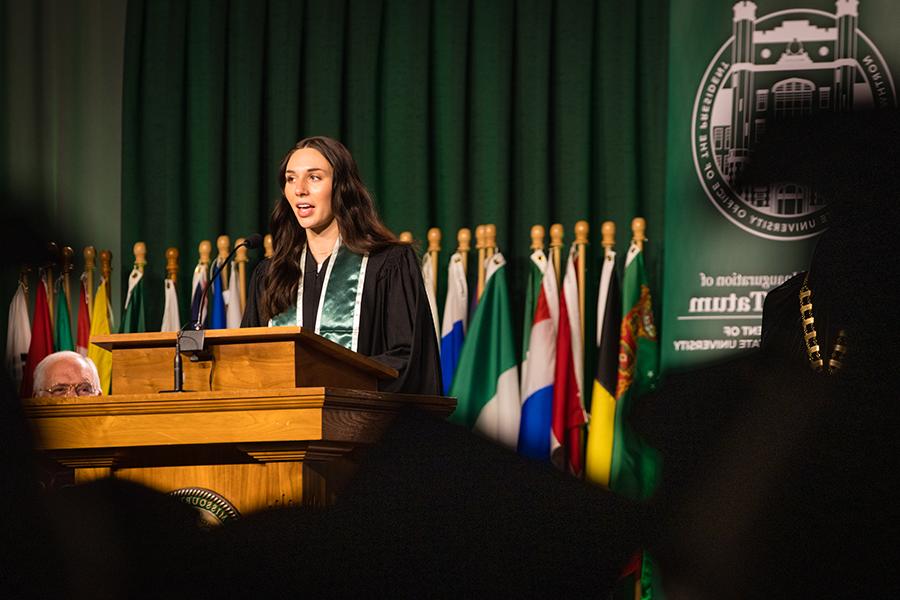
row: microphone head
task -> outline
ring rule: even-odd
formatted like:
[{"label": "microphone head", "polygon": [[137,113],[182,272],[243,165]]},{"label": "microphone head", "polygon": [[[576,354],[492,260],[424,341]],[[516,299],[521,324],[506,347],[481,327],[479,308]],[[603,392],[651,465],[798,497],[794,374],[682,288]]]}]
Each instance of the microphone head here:
[{"label": "microphone head", "polygon": [[259,233],[254,233],[245,238],[243,243],[247,248],[251,249],[255,249],[259,248],[262,244],[263,238]]}]

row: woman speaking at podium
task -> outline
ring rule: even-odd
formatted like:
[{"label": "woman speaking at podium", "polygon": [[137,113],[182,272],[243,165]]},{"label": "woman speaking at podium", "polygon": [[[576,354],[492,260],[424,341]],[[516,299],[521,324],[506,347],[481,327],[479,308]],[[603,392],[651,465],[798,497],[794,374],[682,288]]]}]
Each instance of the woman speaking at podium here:
[{"label": "woman speaking at podium", "polygon": [[441,386],[438,349],[434,326],[418,262],[411,247],[398,241],[380,220],[371,197],[360,178],[357,166],[349,151],[338,141],[324,137],[311,137],[300,141],[283,159],[278,173],[283,195],[271,214],[270,228],[273,239],[273,256],[260,262],[251,278],[242,327],[297,325],[313,331],[352,350],[375,359],[399,371],[398,379],[379,384],[382,391],[440,395]]}]

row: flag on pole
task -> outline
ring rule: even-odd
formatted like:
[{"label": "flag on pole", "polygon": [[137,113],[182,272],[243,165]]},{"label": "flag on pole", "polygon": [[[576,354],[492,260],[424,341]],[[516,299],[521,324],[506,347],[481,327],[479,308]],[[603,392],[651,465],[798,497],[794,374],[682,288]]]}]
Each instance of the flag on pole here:
[{"label": "flag on pole", "polygon": [[458,364],[465,337],[467,321],[468,299],[467,283],[462,253],[456,252],[451,256],[448,266],[448,280],[440,340],[440,356],[444,394],[449,395]]},{"label": "flag on pole", "polygon": [[659,351],[657,333],[654,322],[651,297],[641,249],[637,243],[632,242],[627,255],[622,287],[622,315],[616,400],[615,425],[610,477],[610,489],[636,499],[644,499],[650,496],[655,488],[661,467],[658,452],[643,441],[627,425],[632,399],[654,388],[658,377]]},{"label": "flag on pole", "polygon": [[216,274],[224,268],[224,264],[219,263],[218,258],[211,274],[211,279],[213,282],[213,289],[211,290],[212,300],[212,304],[210,312],[210,329],[223,329],[227,327],[225,306],[225,302],[223,292],[226,282],[227,272],[223,272],[216,278]]},{"label": "flag on pole", "polygon": [[78,303],[77,320],[76,347],[76,351],[83,356],[87,357],[88,353],[91,326],[90,319],[91,306],[90,301],[90,290],[87,289],[87,273],[83,273],[80,279],[80,290]]},{"label": "flag on pole", "polygon": [[237,269],[232,267],[230,274],[228,290],[224,291],[224,297],[226,308],[226,324],[227,328],[240,328],[242,319],[242,312],[240,304],[239,277]]},{"label": "flag on pole", "polygon": [[586,476],[591,481],[609,487],[613,445],[616,407],[615,397],[617,388],[622,298],[615,263],[616,253],[610,248],[606,248],[602,267],[597,306],[597,364],[592,391],[591,413],[586,454]]},{"label": "flag on pole", "polygon": [[577,251],[573,244],[568,257],[560,302],[560,312],[556,343],[556,357],[552,409],[551,458],[557,467],[579,477],[583,474],[582,427],[587,421],[582,392],[583,370],[583,356],[577,276]]},{"label": "flag on pole", "polygon": [[[529,272],[525,291],[523,321],[522,350],[522,366],[521,370],[523,383],[525,378],[525,367],[527,363],[528,351],[530,344],[530,335],[534,320],[534,316],[537,306],[538,299],[542,288],[542,279],[547,259],[542,250],[536,250],[529,256]],[[522,398],[526,398],[523,393]]]},{"label": "flag on pole", "polygon": [[125,303],[124,313],[122,317],[121,333],[137,333],[146,331],[146,326],[144,304],[144,296],[143,271],[136,267],[134,267],[128,279],[128,288]]},{"label": "flag on pole", "polygon": [[61,351],[65,350],[70,351],[74,351],[74,340],[72,339],[71,320],[67,300],[62,282],[62,276],[56,281],[56,292],[55,315],[54,323],[55,327],[55,351]]},{"label": "flag on pole", "polygon": [[539,249],[531,255],[530,293],[534,282],[538,284],[533,312],[526,306],[526,315],[531,317],[531,325],[525,329],[529,338],[524,349],[522,368],[522,384],[521,388],[522,410],[518,444],[518,453],[535,459],[546,460],[550,458],[553,388],[555,370],[557,329],[559,322],[559,297],[554,266]]},{"label": "flag on pole", "polygon": [[[208,283],[209,277],[209,269],[207,264],[198,263],[194,270],[192,279],[191,312],[191,323],[204,323],[207,315],[207,303],[208,299],[203,298],[203,293]],[[201,298],[203,299],[203,306],[200,306]]]},{"label": "flag on pole", "polygon": [[177,287],[174,281],[167,278],[165,281],[165,303],[161,329],[164,332],[177,332],[181,328],[177,294]]},{"label": "flag on pole", "polygon": [[[106,279],[102,277],[95,296],[91,320],[91,337],[110,334],[112,330],[111,308],[106,288]],[[102,394],[110,394],[112,360],[111,352],[91,343],[88,352],[88,356],[95,364],[98,370],[101,386]]]},{"label": "flag on pole", "polygon": [[41,274],[37,287],[34,312],[34,316],[29,347],[20,387],[20,397],[31,397],[33,393],[33,379],[34,369],[41,360],[53,352],[53,334],[49,309],[46,274]]},{"label": "flag on pole", "polygon": [[437,341],[441,340],[441,330],[439,325],[438,314],[435,291],[436,287],[436,277],[433,267],[430,254],[426,252],[422,258],[421,267],[424,284],[427,298],[433,319],[434,327]]},{"label": "flag on pole", "polygon": [[519,397],[518,372],[514,344],[504,257],[498,252],[487,260],[485,288],[473,317],[460,357],[450,394],[458,398],[458,405],[449,420],[469,428],[514,450],[517,445],[521,409]]},{"label": "flag on pole", "polygon": [[20,386],[23,376],[23,372],[31,341],[31,326],[27,304],[26,284],[24,280],[20,280],[16,291],[10,304],[8,315],[8,325],[6,351],[6,367],[10,377],[16,386]]}]

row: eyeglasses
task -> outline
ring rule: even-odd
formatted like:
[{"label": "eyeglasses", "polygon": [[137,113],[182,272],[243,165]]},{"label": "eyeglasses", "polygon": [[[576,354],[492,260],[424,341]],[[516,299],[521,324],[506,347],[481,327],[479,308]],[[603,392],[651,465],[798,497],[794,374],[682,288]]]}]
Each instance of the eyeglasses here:
[{"label": "eyeglasses", "polygon": [[57,384],[48,388],[37,390],[35,396],[43,396],[47,395],[55,397],[76,396],[92,396],[99,395],[91,382],[86,381],[75,384]]}]

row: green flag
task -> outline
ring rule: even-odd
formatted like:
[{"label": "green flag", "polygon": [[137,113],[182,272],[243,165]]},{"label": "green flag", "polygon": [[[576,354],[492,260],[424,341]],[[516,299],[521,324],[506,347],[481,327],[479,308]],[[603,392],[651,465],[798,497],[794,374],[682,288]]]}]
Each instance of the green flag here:
[{"label": "green flag", "polygon": [[128,289],[122,323],[121,333],[137,333],[146,331],[145,321],[144,300],[143,272],[135,266],[129,278]]},{"label": "green flag", "polygon": [[58,282],[57,287],[55,313],[55,320],[54,318],[55,330],[54,334],[55,340],[55,351],[64,351],[62,350],[74,351],[74,343],[71,328],[71,323],[67,301],[63,286]]},{"label": "green flag", "polygon": [[654,388],[658,379],[659,365],[659,346],[653,317],[652,304],[641,248],[637,243],[632,242],[627,255],[622,287],[622,319],[620,333],[618,379],[616,393],[616,407],[610,480],[610,488],[631,498],[646,499],[653,493],[658,480],[660,469],[660,458],[656,450],[646,444],[627,426],[627,419],[631,409],[632,399]]},{"label": "green flag", "polygon": [[450,394],[458,399],[457,409],[450,416],[451,421],[466,426],[490,439],[496,440],[513,449],[517,446],[521,410],[519,398],[518,373],[504,257],[498,253],[488,259],[485,288],[471,322],[462,350]]},{"label": "green flag", "polygon": [[529,262],[529,270],[528,281],[525,291],[525,305],[523,319],[523,326],[522,349],[521,357],[523,364],[527,357],[532,325],[537,304],[537,299],[541,291],[543,272],[543,263],[547,260],[542,250],[537,250],[532,253]]}]

